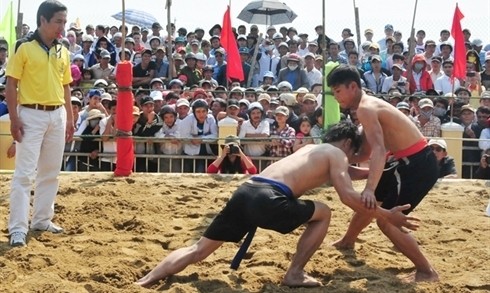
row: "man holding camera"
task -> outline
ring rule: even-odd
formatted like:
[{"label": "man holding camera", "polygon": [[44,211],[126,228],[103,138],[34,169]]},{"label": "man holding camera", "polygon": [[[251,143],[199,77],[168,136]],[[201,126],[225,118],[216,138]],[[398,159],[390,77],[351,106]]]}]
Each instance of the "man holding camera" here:
[{"label": "man holding camera", "polygon": [[487,149],[484,153],[481,158],[479,167],[475,173],[475,179],[484,179],[489,180],[490,178],[490,149]]},{"label": "man holding camera", "polygon": [[239,137],[231,135],[225,138],[225,143],[222,147],[222,151],[221,154],[212,164],[208,166],[207,173],[238,174],[236,173],[245,174],[257,174],[257,169],[251,159],[244,154],[240,146]]}]

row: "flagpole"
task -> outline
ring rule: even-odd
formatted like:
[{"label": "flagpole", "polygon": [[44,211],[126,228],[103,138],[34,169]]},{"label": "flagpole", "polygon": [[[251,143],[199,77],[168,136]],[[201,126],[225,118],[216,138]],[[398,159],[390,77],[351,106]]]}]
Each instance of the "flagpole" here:
[{"label": "flagpole", "polygon": [[[172,50],[172,46],[171,25],[171,9],[172,1],[170,0],[166,0],[167,16],[167,57],[169,65],[169,70],[168,74],[169,78],[169,81],[172,80],[172,69],[174,65]],[[174,25],[176,25],[175,22]]]},{"label": "flagpole", "polygon": [[125,41],[126,37],[125,20],[125,0],[122,0],[122,25],[123,33],[121,48],[121,52],[120,61],[123,62],[125,61]]},{"label": "flagpole", "polygon": [[357,43],[358,53],[361,53],[361,45],[360,26],[359,9],[356,5],[356,4],[355,0],[353,0],[354,11],[355,17],[356,30],[357,38]]},{"label": "flagpole", "polygon": [[409,45],[409,50],[407,66],[407,76],[408,80],[411,80],[412,74],[412,68],[411,63],[414,56],[414,51],[413,40],[415,36],[415,22],[416,14],[417,10],[418,0],[415,0],[414,10],[413,15],[412,21],[410,38]]}]

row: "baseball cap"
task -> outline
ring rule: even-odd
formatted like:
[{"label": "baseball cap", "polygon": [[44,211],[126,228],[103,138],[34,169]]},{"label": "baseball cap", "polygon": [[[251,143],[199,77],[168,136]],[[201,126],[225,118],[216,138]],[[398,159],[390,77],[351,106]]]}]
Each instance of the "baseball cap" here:
[{"label": "baseball cap", "polygon": [[287,107],[283,106],[278,106],[280,107],[277,107],[274,114],[277,115],[277,114],[281,114],[287,116],[289,116],[289,109]]},{"label": "baseball cap", "polygon": [[81,100],[76,97],[72,96],[71,99],[71,104],[74,104],[75,103],[81,107],[82,105]]},{"label": "baseball cap", "polygon": [[434,106],[432,100],[431,100],[428,98],[424,98],[422,99],[418,102],[418,106],[421,108],[428,107],[433,108]]},{"label": "baseball cap", "polygon": [[278,84],[277,85],[277,89],[280,89],[284,87],[288,88],[291,92],[292,90],[292,85],[287,81],[283,81]]},{"label": "baseball cap", "polygon": [[227,103],[227,108],[234,107],[239,108],[239,102],[235,99],[229,99]]},{"label": "baseball cap", "polygon": [[263,93],[259,95],[257,99],[258,103],[259,102],[263,100],[267,101],[269,103],[271,102],[271,98],[269,94],[265,93]]},{"label": "baseball cap", "polygon": [[249,52],[249,49],[246,47],[243,47],[239,48],[239,54],[247,54],[248,56]]},{"label": "baseball cap", "polygon": [[282,93],[281,95],[280,93],[279,100],[282,101],[287,106],[293,106],[297,104],[297,103],[296,99],[294,95],[290,93]]},{"label": "baseball cap", "polygon": [[151,91],[150,96],[151,97],[153,101],[163,101],[163,95],[161,91],[157,90],[153,91]]},{"label": "baseball cap", "polygon": [[306,94],[303,98],[303,102],[307,101],[311,101],[316,102],[317,100],[316,101],[316,96],[314,94],[310,93]]},{"label": "baseball cap", "polygon": [[482,93],[481,98],[482,99],[490,99],[490,91],[486,91]]},{"label": "baseball cap", "polygon": [[386,30],[393,30],[393,25],[389,24],[386,24],[384,28]]},{"label": "baseball cap", "polygon": [[466,110],[470,111],[474,113],[475,113],[475,109],[472,108],[471,105],[467,104],[463,105],[461,108],[461,112],[465,111]]},{"label": "baseball cap", "polygon": [[150,87],[156,82],[158,82],[162,84],[163,84],[163,83],[162,79],[157,77],[158,78],[153,78],[150,82]]},{"label": "baseball cap", "polygon": [[483,45],[483,41],[480,39],[474,39],[471,44],[474,46],[479,47]]},{"label": "baseball cap", "polygon": [[93,119],[102,118],[106,117],[105,116],[100,110],[96,109],[93,109],[89,111],[86,120],[89,121]]},{"label": "baseball cap", "polygon": [[396,68],[402,71],[406,71],[405,70],[400,64],[396,63],[395,62],[392,66],[392,70],[394,68]]},{"label": "baseball cap", "polygon": [[447,149],[447,144],[445,140],[443,139],[433,139],[429,140],[428,144],[429,146],[434,145],[435,145],[439,146],[445,150]]},{"label": "baseball cap", "polygon": [[161,29],[162,28],[160,24],[158,23],[160,22],[154,22],[151,27],[153,29]]},{"label": "baseball cap", "polygon": [[397,102],[396,108],[399,109],[403,109],[410,110],[410,107],[408,103],[404,102],[399,102],[398,104]]},{"label": "baseball cap", "polygon": [[101,58],[106,59],[104,58],[109,58],[110,60],[111,56],[110,52],[106,50],[102,50],[100,54]]},{"label": "baseball cap", "polygon": [[140,102],[141,105],[145,105],[150,103],[153,104],[154,104],[154,102],[153,98],[149,96],[146,96],[142,98]]},{"label": "baseball cap", "polygon": [[364,32],[364,34],[369,34],[367,33],[374,34],[373,30],[368,28],[368,30],[367,28]]},{"label": "baseball cap", "polygon": [[103,93],[101,96],[101,101],[107,100],[108,101],[112,101],[112,97],[111,94],[107,93]]},{"label": "baseball cap", "polygon": [[378,55],[374,55],[371,57],[371,61],[377,60],[377,61],[381,62],[382,60],[380,56]]},{"label": "baseball cap", "polygon": [[176,103],[176,107],[185,106],[190,107],[190,104],[188,100],[184,98],[179,98],[181,99],[178,99]]},{"label": "baseball cap", "polygon": [[104,79],[99,79],[94,82],[94,87],[102,85],[104,86],[108,86],[108,82]]}]

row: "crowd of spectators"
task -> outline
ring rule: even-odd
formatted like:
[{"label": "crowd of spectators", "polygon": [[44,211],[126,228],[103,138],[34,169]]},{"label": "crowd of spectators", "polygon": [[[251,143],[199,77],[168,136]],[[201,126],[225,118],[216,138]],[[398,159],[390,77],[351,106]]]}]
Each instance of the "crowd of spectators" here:
[{"label": "crowd of spectators", "polygon": [[[221,147],[223,151],[212,164],[200,159],[137,158],[135,170],[145,172],[221,172],[255,172],[248,162],[255,157],[284,157],[296,151],[304,145],[321,142],[323,118],[321,90],[324,77],[324,65],[327,61],[356,66],[366,91],[383,99],[406,114],[428,138],[441,137],[441,125],[450,121],[460,124],[464,127],[464,138],[475,139],[464,141],[463,162],[480,163],[480,168],[488,168],[484,154],[489,154],[490,80],[490,44],[485,46],[482,40],[471,37],[471,31],[465,29],[467,75],[465,79],[451,80],[454,62],[452,55],[453,49],[448,29],[441,30],[438,40],[427,39],[423,30],[417,31],[415,39],[403,41],[402,33],[389,24],[384,27],[384,38],[375,42],[373,29],[364,30],[364,41],[358,49],[350,29],[344,29],[338,42],[326,36],[321,25],[315,26],[316,36],[300,33],[293,27],[268,27],[261,39],[257,25],[252,25],[249,30],[243,24],[234,30],[245,80],[226,80],[227,53],[220,43],[221,26],[215,25],[207,32],[200,27],[191,31],[181,27],[177,31],[173,23],[171,35],[164,33],[159,22],[148,28],[133,26],[130,31],[127,27],[87,26],[84,31],[72,23],[61,41],[71,53],[72,89],[72,102],[77,134],[85,139],[66,145],[66,152],[82,152],[85,156],[68,157],[63,167],[68,170],[113,170],[117,163],[114,157],[99,154],[114,154],[117,146],[112,138],[116,132],[117,85],[115,81],[118,62],[123,58],[133,63],[134,123],[133,136],[148,138],[135,144],[135,154],[156,155],[217,156]],[[227,117],[238,121],[237,138],[231,144],[238,147],[240,153],[230,153],[230,143],[219,146],[217,142],[219,121]],[[8,46],[0,39],[0,83],[4,83],[3,69],[8,61]],[[477,167],[465,166],[462,177],[475,176]],[[342,111],[343,117],[356,123],[356,111]],[[0,116],[6,114],[2,93],[0,105]],[[23,25],[23,38],[30,34],[28,26]],[[102,144],[93,138],[102,135]],[[409,65],[409,55],[415,55]],[[123,30],[128,33],[124,40]]]}]

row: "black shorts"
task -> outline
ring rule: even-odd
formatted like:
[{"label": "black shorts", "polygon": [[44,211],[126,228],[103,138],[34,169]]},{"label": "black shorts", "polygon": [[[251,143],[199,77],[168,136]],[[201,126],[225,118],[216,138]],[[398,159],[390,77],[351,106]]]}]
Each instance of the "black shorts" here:
[{"label": "black shorts", "polygon": [[439,172],[437,165],[437,160],[431,149],[427,146],[422,150],[415,154],[386,164],[385,169],[379,182],[375,192],[377,200],[382,202],[381,208],[390,209],[396,206],[407,204],[411,205],[410,209],[404,211],[405,215],[409,213],[418,205],[431,189],[437,181]]},{"label": "black shorts", "polygon": [[256,182],[252,183],[245,182],[234,193],[224,208],[216,217],[204,233],[205,237],[216,241],[237,242],[241,240],[247,232],[256,227],[276,231],[285,234],[294,230],[311,219],[315,209],[313,201],[307,200],[302,200],[286,195],[278,189],[269,184]]}]

